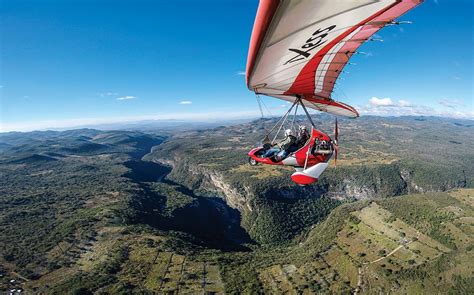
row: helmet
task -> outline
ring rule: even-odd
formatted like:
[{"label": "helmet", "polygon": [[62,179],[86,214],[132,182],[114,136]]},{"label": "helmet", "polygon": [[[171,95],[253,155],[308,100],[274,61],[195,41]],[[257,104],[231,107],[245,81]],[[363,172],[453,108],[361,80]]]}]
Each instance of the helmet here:
[{"label": "helmet", "polygon": [[299,129],[302,130],[306,131],[307,129],[308,128],[304,125],[301,125],[300,124]]},{"label": "helmet", "polygon": [[287,136],[292,135],[292,130],[290,129],[286,129],[285,132],[286,137]]}]

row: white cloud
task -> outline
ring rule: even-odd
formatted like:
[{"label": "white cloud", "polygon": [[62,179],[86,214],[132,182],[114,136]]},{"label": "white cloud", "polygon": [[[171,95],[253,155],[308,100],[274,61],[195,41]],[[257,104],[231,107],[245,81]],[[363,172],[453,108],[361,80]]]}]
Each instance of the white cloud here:
[{"label": "white cloud", "polygon": [[188,105],[192,104],[192,101],[186,100],[184,101],[180,101],[179,104],[184,105]]},{"label": "white cloud", "polygon": [[113,96],[115,96],[120,95],[116,92],[105,92],[103,93],[99,93],[100,97]]},{"label": "white cloud", "polygon": [[398,100],[398,105],[401,107],[407,107],[411,105],[411,103],[405,100]]},{"label": "white cloud", "polygon": [[374,107],[407,107],[411,105],[411,103],[405,100],[398,100],[397,104],[393,102],[391,98],[382,98],[372,97],[369,101],[370,105]]},{"label": "white cloud", "polygon": [[392,106],[393,104],[391,98],[382,98],[380,99],[376,97],[372,97],[369,101],[372,106],[377,106],[375,107],[382,106]]},{"label": "white cloud", "polygon": [[235,74],[237,75],[244,76],[246,75],[246,72],[244,71],[239,71]]},{"label": "white cloud", "polygon": [[122,96],[124,97],[119,97],[116,99],[120,101],[125,100],[130,100],[138,98],[135,96]]},{"label": "white cloud", "polygon": [[391,116],[435,116],[456,118],[465,119],[474,119],[474,111],[468,108],[464,109],[458,109],[457,106],[465,106],[461,101],[444,99],[437,102],[446,107],[444,108],[438,109],[433,106],[417,105],[405,100],[398,100],[397,103],[393,103],[392,99],[388,98],[380,99],[374,97],[369,100],[369,104],[358,107],[359,112],[364,115]]},{"label": "white cloud", "polygon": [[453,76],[453,79],[456,80],[462,80],[462,78],[458,76]]},{"label": "white cloud", "polygon": [[438,101],[438,103],[446,107],[453,108],[455,108],[465,106],[465,105],[462,101],[455,99],[451,99],[443,98]]}]

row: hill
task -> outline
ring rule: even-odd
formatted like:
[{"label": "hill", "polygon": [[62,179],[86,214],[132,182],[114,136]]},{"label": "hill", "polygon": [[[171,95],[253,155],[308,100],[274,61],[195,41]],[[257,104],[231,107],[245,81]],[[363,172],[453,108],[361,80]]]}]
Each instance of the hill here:
[{"label": "hill", "polygon": [[[473,138],[469,121],[432,118],[391,118],[365,117],[358,120],[341,122],[341,139],[344,149],[340,166],[328,169],[316,186],[297,187],[288,180],[290,169],[259,166],[251,167],[246,164],[246,153],[275,120],[267,119],[238,125],[196,130],[108,131],[86,129],[61,132],[8,133],[0,135],[0,291],[19,289],[42,293],[93,292],[97,293],[166,292],[297,292],[389,292],[403,293],[431,288],[461,290],[472,286],[472,207],[473,191],[465,188],[473,187],[474,150],[468,144]],[[315,120],[326,132],[333,126],[327,116],[316,116]]]}]

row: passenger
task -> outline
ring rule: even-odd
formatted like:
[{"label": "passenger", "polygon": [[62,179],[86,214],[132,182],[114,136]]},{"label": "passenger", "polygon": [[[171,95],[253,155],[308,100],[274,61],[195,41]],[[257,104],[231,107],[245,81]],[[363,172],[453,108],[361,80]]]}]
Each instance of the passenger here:
[{"label": "passenger", "polygon": [[306,126],[302,125],[300,125],[297,137],[297,140],[295,144],[296,145],[296,149],[299,149],[304,146],[310,137],[310,135],[308,131]]},{"label": "passenger", "polygon": [[278,153],[278,157],[281,159],[285,159],[289,152],[288,150],[296,141],[296,137],[292,135],[292,133],[291,129],[287,129],[286,131],[285,129],[285,139],[275,145],[279,147],[277,148],[272,148],[266,151],[262,156],[262,158],[266,158],[271,157]]}]

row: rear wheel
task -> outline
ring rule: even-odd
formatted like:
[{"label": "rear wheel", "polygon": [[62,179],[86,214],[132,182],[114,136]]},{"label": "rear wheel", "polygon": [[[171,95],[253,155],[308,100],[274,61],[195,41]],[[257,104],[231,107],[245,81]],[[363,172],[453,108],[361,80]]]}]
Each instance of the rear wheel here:
[{"label": "rear wheel", "polygon": [[259,165],[258,164],[258,163],[254,158],[250,157],[249,156],[249,160],[248,160],[250,165],[253,166]]}]

